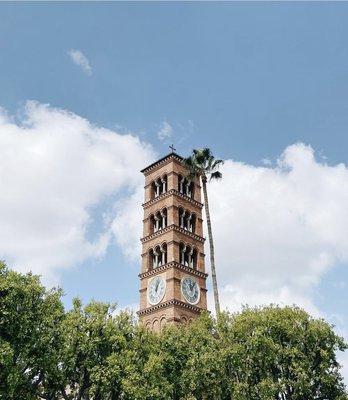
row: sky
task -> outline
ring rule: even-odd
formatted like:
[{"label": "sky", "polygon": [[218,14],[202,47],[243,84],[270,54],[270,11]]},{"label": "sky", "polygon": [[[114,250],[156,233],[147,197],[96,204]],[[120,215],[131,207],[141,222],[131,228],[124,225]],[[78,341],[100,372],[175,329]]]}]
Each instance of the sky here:
[{"label": "sky", "polygon": [[[210,147],[216,156],[224,159],[223,180],[209,186],[221,301],[224,309],[239,310],[242,304],[296,304],[335,325],[337,332],[348,339],[348,134],[348,3],[285,2],[209,3],[37,3],[0,3],[0,256],[13,269],[38,273],[47,286],[58,285],[65,290],[64,303],[69,309],[73,297],[79,296],[85,303],[92,299],[115,302],[121,307],[137,309],[142,221],[143,177],[139,171],[168,152],[172,142],[180,155],[188,155],[193,148]],[[348,383],[348,355],[340,355],[345,375]]]}]

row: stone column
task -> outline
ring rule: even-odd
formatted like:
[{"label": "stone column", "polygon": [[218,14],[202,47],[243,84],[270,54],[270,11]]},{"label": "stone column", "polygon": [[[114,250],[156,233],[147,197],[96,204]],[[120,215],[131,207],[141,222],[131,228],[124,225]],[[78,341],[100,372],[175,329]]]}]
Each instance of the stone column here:
[{"label": "stone column", "polygon": [[156,189],[155,193],[155,197],[158,197],[160,193],[160,184],[156,179],[155,183]]},{"label": "stone column", "polygon": [[184,179],[186,178],[182,177],[181,177],[179,181],[179,191],[180,193],[184,193]]},{"label": "stone column", "polygon": [[161,213],[162,219],[162,228],[163,230],[166,226],[166,214],[163,210]]},{"label": "stone column", "polygon": [[186,246],[184,246],[181,251],[180,258],[180,263],[183,265],[185,265],[185,260]]},{"label": "stone column", "polygon": [[159,221],[160,219],[156,213],[154,216],[155,224],[154,228],[154,232],[157,232],[159,229]]},{"label": "stone column", "polygon": [[187,221],[187,231],[188,229],[191,233],[192,231],[192,213],[189,212],[188,214]]},{"label": "stone column", "polygon": [[156,250],[155,248],[154,253],[154,263],[153,268],[157,268],[159,263],[159,254]]},{"label": "stone column", "polygon": [[185,223],[184,218],[185,220],[184,216],[185,218],[185,210],[183,210],[180,216],[180,226],[181,228],[185,228]]},{"label": "stone column", "polygon": [[164,178],[161,179],[162,185],[162,193],[165,193],[167,189],[166,188],[166,182]]}]

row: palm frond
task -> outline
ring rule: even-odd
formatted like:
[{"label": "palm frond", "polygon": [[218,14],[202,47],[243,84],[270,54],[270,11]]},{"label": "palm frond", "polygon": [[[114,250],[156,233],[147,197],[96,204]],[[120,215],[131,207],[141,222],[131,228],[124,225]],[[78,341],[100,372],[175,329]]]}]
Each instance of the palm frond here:
[{"label": "palm frond", "polygon": [[191,156],[186,158],[185,157],[182,161],[182,163],[186,168],[188,172],[187,178],[188,180],[193,181],[195,178],[200,176],[200,169],[196,162],[194,155]]},{"label": "palm frond", "polygon": [[191,181],[198,177],[204,177],[210,175],[210,179],[222,179],[222,174],[217,170],[219,166],[223,164],[224,161],[220,159],[215,159],[210,149],[208,148],[202,148],[200,149],[193,149],[191,157],[184,158],[182,162],[188,170],[188,174],[187,178]]},{"label": "palm frond", "polygon": [[213,180],[218,180],[222,178],[222,173],[220,171],[216,171],[212,173],[211,173],[210,177],[210,181]]},{"label": "palm frond", "polygon": [[182,162],[185,166],[189,168],[193,167],[194,163],[194,161],[192,157],[193,156],[185,158],[182,161]]},{"label": "palm frond", "polygon": [[211,170],[213,171],[217,169],[220,166],[224,164],[224,160],[220,159],[214,159],[214,161],[211,166]]},{"label": "palm frond", "polygon": [[210,149],[208,148],[204,148],[203,150],[202,148],[202,153],[205,158],[208,159],[213,156],[212,155],[212,154]]},{"label": "palm frond", "polygon": [[205,157],[202,149],[197,149],[195,153],[195,158],[197,165],[201,166],[199,167],[204,167],[204,166],[206,159]]}]

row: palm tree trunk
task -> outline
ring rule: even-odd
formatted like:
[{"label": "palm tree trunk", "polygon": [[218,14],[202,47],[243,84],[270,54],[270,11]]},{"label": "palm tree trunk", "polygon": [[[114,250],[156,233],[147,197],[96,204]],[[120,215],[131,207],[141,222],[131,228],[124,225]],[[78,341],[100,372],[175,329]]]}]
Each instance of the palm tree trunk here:
[{"label": "palm tree trunk", "polygon": [[209,208],[208,196],[207,191],[207,177],[202,177],[203,192],[204,198],[205,210],[207,222],[209,240],[210,252],[210,259],[213,290],[215,306],[216,316],[218,319],[220,312],[220,306],[217,281],[216,275],[215,262],[214,247],[212,230],[211,223]]}]

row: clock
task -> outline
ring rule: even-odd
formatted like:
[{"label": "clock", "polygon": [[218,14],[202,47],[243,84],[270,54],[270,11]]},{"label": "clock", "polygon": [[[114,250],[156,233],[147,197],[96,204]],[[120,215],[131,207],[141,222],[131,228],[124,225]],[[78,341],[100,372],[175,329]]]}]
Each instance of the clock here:
[{"label": "clock", "polygon": [[191,304],[197,304],[199,300],[200,296],[200,289],[196,281],[190,277],[186,277],[182,279],[181,284],[181,290],[183,295],[187,302]]},{"label": "clock", "polygon": [[150,281],[148,287],[148,300],[151,305],[155,305],[159,303],[163,298],[165,293],[166,283],[163,277],[159,276],[157,276]]}]

